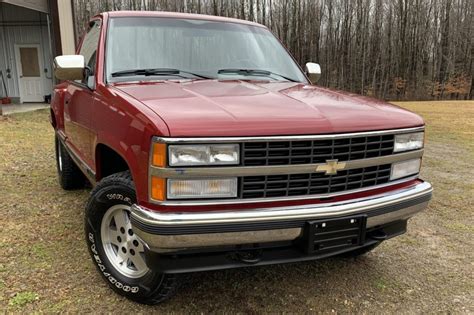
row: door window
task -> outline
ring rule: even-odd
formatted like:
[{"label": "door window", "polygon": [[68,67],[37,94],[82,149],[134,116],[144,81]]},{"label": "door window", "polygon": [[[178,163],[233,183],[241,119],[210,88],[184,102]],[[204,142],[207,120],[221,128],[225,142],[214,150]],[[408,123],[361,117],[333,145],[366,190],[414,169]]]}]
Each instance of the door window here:
[{"label": "door window", "polygon": [[23,77],[40,77],[40,70],[38,56],[38,51],[36,47],[20,47],[19,50],[21,62],[21,68]]},{"label": "door window", "polygon": [[96,62],[96,54],[100,35],[100,31],[101,21],[97,20],[90,23],[90,27],[88,31],[83,40],[79,54],[84,56],[86,66],[87,66],[91,69],[91,73],[89,73],[89,77],[82,80],[82,83],[87,84],[87,79],[91,82],[94,78],[96,69],[95,70]]}]

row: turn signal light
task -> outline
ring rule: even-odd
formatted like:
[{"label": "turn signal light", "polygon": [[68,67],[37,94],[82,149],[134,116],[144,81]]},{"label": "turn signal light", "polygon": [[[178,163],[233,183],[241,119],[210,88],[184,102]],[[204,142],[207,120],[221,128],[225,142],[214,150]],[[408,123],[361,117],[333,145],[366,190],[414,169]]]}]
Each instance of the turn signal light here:
[{"label": "turn signal light", "polygon": [[165,188],[166,190],[165,180],[164,178],[160,178],[152,175],[151,180],[151,198],[158,201],[164,201],[165,199],[166,193]]},{"label": "turn signal light", "polygon": [[152,164],[153,166],[164,167],[166,166],[166,145],[162,143],[153,143]]}]

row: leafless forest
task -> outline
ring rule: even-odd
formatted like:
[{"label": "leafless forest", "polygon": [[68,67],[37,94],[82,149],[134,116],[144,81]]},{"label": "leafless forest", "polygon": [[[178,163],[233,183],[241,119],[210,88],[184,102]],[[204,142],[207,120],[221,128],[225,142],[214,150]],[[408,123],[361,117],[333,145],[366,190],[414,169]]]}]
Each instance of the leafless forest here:
[{"label": "leafless forest", "polygon": [[301,65],[308,61],[320,62],[323,72],[319,84],[381,98],[402,100],[411,99],[472,99],[474,92],[473,38],[474,34],[474,0],[468,0],[184,0],[74,0],[76,25],[78,37],[82,32],[88,19],[99,12],[114,10],[154,10],[198,13],[240,18],[258,22],[270,28],[289,49]]}]

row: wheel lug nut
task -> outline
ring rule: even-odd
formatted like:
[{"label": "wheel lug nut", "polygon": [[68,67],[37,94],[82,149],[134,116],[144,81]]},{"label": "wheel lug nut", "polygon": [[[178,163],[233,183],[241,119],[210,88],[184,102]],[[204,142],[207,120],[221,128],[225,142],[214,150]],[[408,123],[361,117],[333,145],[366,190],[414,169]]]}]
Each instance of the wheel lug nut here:
[{"label": "wheel lug nut", "polygon": [[132,249],[130,249],[130,253],[132,256],[135,255],[135,251]]},{"label": "wheel lug nut", "polygon": [[121,226],[120,231],[123,235],[125,233],[125,229],[122,227]]},{"label": "wheel lug nut", "polygon": [[137,240],[133,240],[133,245],[136,247],[138,247],[139,244]]},{"label": "wheel lug nut", "polygon": [[133,233],[132,229],[130,229],[129,228],[128,233],[131,237],[133,234]]},{"label": "wheel lug nut", "polygon": [[126,253],[126,248],[124,247],[122,247],[122,252],[125,253]]}]

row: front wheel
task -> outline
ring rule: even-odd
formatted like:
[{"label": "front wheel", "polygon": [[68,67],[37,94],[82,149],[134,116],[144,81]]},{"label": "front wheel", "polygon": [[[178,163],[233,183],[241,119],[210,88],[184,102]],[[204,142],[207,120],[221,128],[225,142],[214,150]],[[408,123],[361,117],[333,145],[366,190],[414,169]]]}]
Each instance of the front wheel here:
[{"label": "front wheel", "polygon": [[106,177],[94,188],[86,207],[85,224],[85,230],[89,251],[94,262],[102,276],[115,292],[137,302],[148,304],[157,304],[174,295],[181,281],[179,276],[159,273],[148,268],[144,256],[144,246],[142,242],[133,231],[130,220],[130,207],[136,200],[135,188],[129,170]]}]

